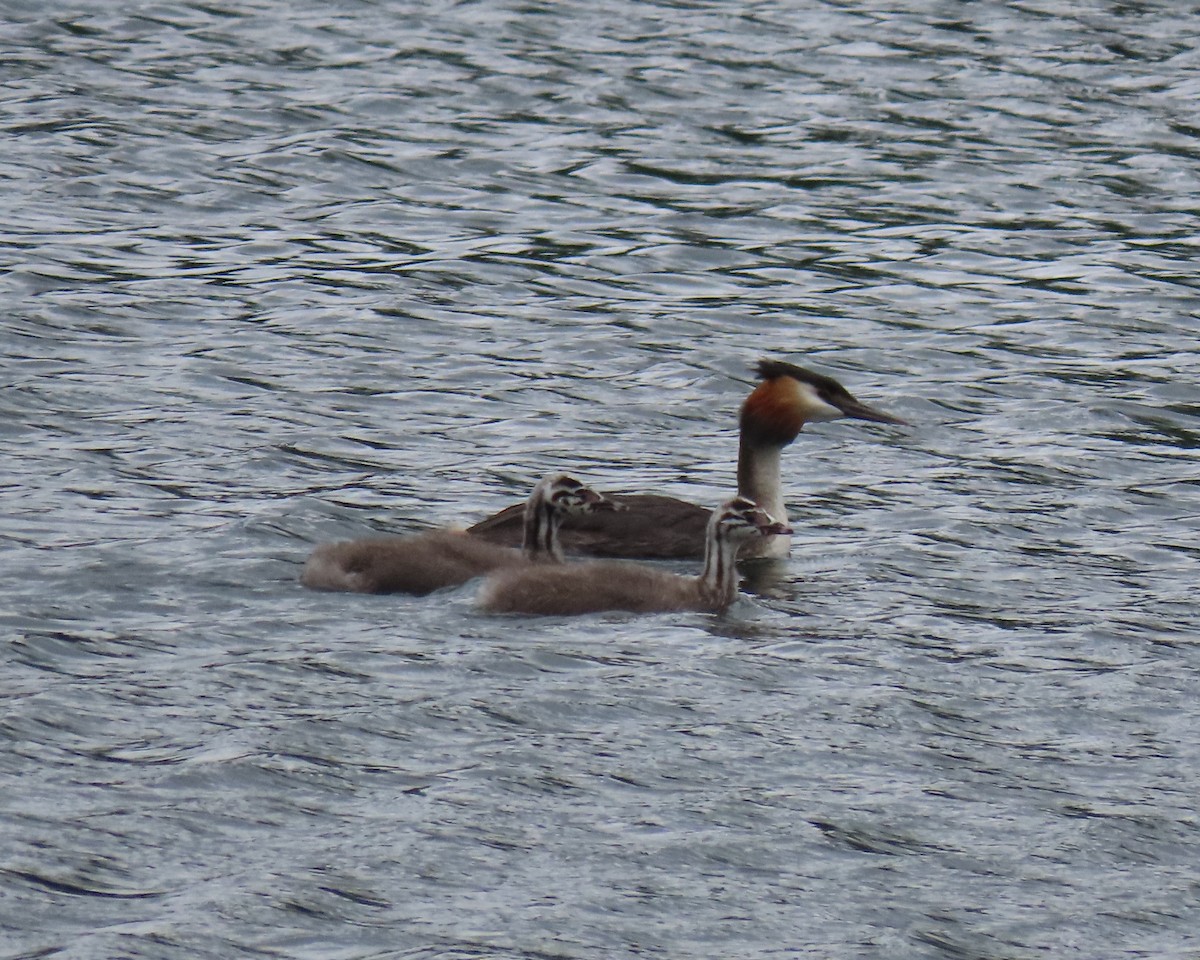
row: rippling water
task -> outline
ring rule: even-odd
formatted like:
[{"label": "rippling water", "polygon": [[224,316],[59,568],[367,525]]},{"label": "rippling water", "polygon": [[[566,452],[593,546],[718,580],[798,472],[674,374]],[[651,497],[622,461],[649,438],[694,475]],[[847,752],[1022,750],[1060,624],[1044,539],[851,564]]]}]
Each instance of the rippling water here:
[{"label": "rippling water", "polygon": [[[1197,440],[1200,12],[1166,3],[717,3],[10,3],[2,18],[3,358],[3,718],[0,729],[0,956],[151,958],[1195,957],[1198,900]],[[914,421],[911,430],[844,422],[813,427],[785,456],[797,545],[788,563],[749,573],[755,594],[729,614],[524,621],[474,614],[468,588],[422,599],[309,594],[294,579],[315,541],[473,520],[514,500],[548,470],[565,468],[610,489],[665,491],[712,503],[732,488],[736,410],[760,355],[783,355],[837,376],[862,398]]]}]

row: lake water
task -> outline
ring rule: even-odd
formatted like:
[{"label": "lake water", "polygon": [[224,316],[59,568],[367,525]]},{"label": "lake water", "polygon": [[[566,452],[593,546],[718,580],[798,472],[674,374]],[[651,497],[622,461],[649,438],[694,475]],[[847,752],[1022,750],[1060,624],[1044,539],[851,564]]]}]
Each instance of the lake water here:
[{"label": "lake water", "polygon": [[[1200,767],[1198,270],[1200,246],[1200,11],[1181,4],[811,0],[734,3],[8,2],[0,14],[3,230],[0,540],[0,958],[23,958],[577,958],[1193,958],[1200,955]],[[837,377],[862,399],[913,421],[909,429],[848,421],[812,426],[784,456],[795,539],[790,561],[749,572],[753,593],[727,614],[491,619],[472,610],[470,586],[421,599],[310,594],[295,579],[314,542],[478,520],[560,468],[608,490],[661,491],[712,504],[732,490],[737,411],[759,356],[781,356]]]}]

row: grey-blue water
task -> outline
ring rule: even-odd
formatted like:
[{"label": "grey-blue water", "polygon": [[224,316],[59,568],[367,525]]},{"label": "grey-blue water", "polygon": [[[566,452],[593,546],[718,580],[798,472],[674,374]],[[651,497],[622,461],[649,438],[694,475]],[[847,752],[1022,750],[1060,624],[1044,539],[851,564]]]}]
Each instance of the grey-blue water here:
[{"label": "grey-blue water", "polygon": [[[1200,769],[1198,268],[1200,245],[1200,13],[1194,4],[1066,0],[713,2],[6,2],[0,15],[3,485],[0,489],[0,958],[21,958],[864,958],[1193,958],[1200,955]],[[477,614],[469,587],[421,599],[309,594],[294,579],[314,542],[474,520],[523,496],[535,478],[561,468],[609,490],[668,492],[712,504],[732,490],[737,412],[758,356],[783,356],[839,378],[862,399],[913,421],[909,429],[843,421],[811,427],[784,456],[796,546],[729,614],[527,620]]]}]

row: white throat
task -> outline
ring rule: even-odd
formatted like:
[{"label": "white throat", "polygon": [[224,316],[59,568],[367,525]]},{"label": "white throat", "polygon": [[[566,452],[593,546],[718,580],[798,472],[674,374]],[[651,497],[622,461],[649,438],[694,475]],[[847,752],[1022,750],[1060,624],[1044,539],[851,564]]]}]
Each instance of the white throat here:
[{"label": "white throat", "polygon": [[[784,500],[781,475],[781,455],[784,447],[753,447],[743,442],[739,458],[738,481],[738,493],[754,501],[778,521],[788,524],[787,509]],[[787,557],[790,550],[790,538],[784,534],[757,538],[744,548],[740,555],[744,557]]]},{"label": "white throat", "polygon": [[739,544],[730,537],[720,535],[710,527],[706,543],[704,565],[700,578],[700,589],[706,601],[716,608],[722,609],[732,603],[738,593],[738,576],[736,564]]},{"label": "white throat", "polygon": [[538,487],[525,506],[524,525],[523,554],[527,560],[535,562],[563,562],[563,556],[558,539],[558,531],[561,521],[561,517],[557,509],[546,494],[548,492]]}]

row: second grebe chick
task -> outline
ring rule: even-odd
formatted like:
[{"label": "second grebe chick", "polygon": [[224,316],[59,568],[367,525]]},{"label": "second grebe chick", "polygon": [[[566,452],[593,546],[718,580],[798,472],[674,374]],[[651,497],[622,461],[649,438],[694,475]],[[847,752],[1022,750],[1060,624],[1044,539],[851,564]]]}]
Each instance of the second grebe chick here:
[{"label": "second grebe chick", "polygon": [[662,612],[690,610],[720,612],[727,608],[738,596],[737,551],[745,543],[768,536],[790,535],[790,528],[777,521],[753,501],[741,496],[728,500],[711,513],[706,528],[706,546],[703,570],[699,577],[683,576],[642,564],[616,561],[595,561],[546,566],[509,567],[493,571],[482,584],[477,602],[487,612],[550,615],[569,615],[607,611]]},{"label": "second grebe chick", "polygon": [[[740,431],[737,470],[738,493],[762,505],[773,516],[785,522],[787,515],[780,468],[782,450],[796,439],[805,423],[848,418],[900,425],[906,421],[859,402],[836,380],[784,361],[764,359],[756,367],[761,381],[742,404],[739,421]],[[621,495],[622,512],[572,517],[564,523],[560,536],[567,552],[606,557],[657,559],[699,558],[704,554],[708,508],[664,495]],[[470,535],[492,542],[513,545],[521,540],[522,508],[517,504],[467,529]],[[753,538],[741,549],[740,558],[788,555],[789,541],[785,535]]]},{"label": "second grebe chick", "polygon": [[373,538],[319,545],[311,554],[301,574],[301,583],[311,589],[378,594],[391,593],[426,594],[438,589],[454,586],[502,567],[561,562],[563,557],[557,534],[563,518],[574,514],[615,509],[615,503],[572,478],[561,474],[546,477],[536,485],[524,506],[523,545],[520,551],[468,536],[462,531],[439,529],[406,536]]}]

